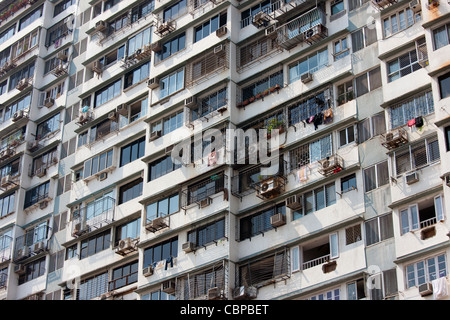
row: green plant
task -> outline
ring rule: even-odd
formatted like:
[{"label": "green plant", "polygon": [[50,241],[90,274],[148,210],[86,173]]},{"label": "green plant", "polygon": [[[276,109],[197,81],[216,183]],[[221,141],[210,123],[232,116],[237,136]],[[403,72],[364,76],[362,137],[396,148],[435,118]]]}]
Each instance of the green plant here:
[{"label": "green plant", "polygon": [[284,128],[284,121],[280,120],[279,119],[275,117],[267,122],[266,129],[267,129],[267,133],[270,134],[272,129],[280,129]]}]

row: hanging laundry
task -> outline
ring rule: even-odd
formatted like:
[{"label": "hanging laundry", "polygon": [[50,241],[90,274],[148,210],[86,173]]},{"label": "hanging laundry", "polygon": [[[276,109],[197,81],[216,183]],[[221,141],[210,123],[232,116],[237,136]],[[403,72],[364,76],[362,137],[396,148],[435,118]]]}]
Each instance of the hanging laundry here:
[{"label": "hanging laundry", "polygon": [[323,121],[324,123],[328,123],[332,122],[333,118],[333,113],[331,108],[328,108],[328,109],[324,111],[324,117]]},{"label": "hanging laundry", "polygon": [[216,151],[212,151],[208,156],[208,164],[206,165],[211,166],[212,166],[216,164],[217,162],[217,155]]},{"label": "hanging laundry", "polygon": [[424,124],[423,118],[422,116],[418,116],[420,117],[416,117],[414,120],[415,122],[415,126],[418,128],[422,127]]},{"label": "hanging laundry", "polygon": [[409,120],[407,123],[408,127],[411,127],[415,125],[415,119],[411,119],[413,120]]},{"label": "hanging laundry", "polygon": [[314,120],[313,121],[315,129],[316,130],[319,128],[317,127],[323,123],[323,114],[324,113],[320,112],[314,116]]},{"label": "hanging laundry", "polygon": [[303,166],[299,169],[298,174],[298,178],[300,182],[303,182],[308,180],[307,171],[307,166]]},{"label": "hanging laundry", "polygon": [[309,124],[312,123],[314,120],[315,116],[313,115],[314,116],[310,116],[310,118],[306,120],[308,124],[309,122]]},{"label": "hanging laundry", "polygon": [[445,276],[437,279],[432,280],[433,294],[434,300],[437,300],[442,299],[448,296],[448,286],[446,277]]}]

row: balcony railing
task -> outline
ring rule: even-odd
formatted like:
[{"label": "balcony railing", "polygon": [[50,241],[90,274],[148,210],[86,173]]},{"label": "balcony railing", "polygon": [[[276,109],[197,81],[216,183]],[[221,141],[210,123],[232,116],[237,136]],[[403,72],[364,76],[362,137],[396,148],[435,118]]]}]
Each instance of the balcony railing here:
[{"label": "balcony railing", "polygon": [[78,209],[73,212],[72,227],[72,236],[77,237],[83,234],[102,227],[108,225],[114,221],[115,206],[115,199],[108,196],[92,202],[83,207]]},{"label": "balcony railing", "polygon": [[44,225],[36,228],[16,238],[15,243],[14,258],[13,258],[15,262],[22,260],[48,250],[48,240],[51,235],[52,228],[48,226]]},{"label": "balcony railing", "polygon": [[210,204],[210,196],[218,193],[222,191],[227,192],[226,186],[228,178],[224,173],[220,173],[198,183],[189,186],[188,189],[182,192],[182,207],[185,211],[189,205],[196,203],[201,208],[206,206]]},{"label": "balcony railing", "polygon": [[305,262],[302,264],[302,268],[303,270],[317,266],[325,263],[329,261],[330,259],[330,255],[329,254],[322,256]]},{"label": "balcony railing", "polygon": [[319,8],[317,7],[303,14],[297,18],[277,28],[274,31],[278,45],[287,50],[291,49],[303,41],[312,44],[317,42],[326,37],[328,33],[326,26],[326,14]]}]

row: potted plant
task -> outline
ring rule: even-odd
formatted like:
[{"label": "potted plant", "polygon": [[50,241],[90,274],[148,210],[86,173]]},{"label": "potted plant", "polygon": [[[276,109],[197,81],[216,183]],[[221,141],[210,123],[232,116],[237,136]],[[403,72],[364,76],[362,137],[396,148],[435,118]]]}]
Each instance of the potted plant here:
[{"label": "potted plant", "polygon": [[260,99],[262,97],[262,93],[261,92],[257,94],[256,94],[255,98],[258,99]]},{"label": "potted plant", "polygon": [[438,6],[439,6],[439,0],[428,0],[427,8],[430,9],[434,8]]},{"label": "potted plant", "polygon": [[253,96],[249,98],[249,102],[251,103],[255,101],[255,96]]},{"label": "potted plant", "polygon": [[245,100],[244,100],[242,104],[244,105],[242,106],[245,106],[249,104],[249,100],[247,99]]},{"label": "potted plant", "polygon": [[279,131],[279,133],[283,133],[285,128],[284,129],[285,125],[283,121],[276,118],[273,118],[268,122],[266,127],[267,131],[267,138],[270,138],[271,136],[271,131],[274,129],[278,129]]},{"label": "potted plant", "polygon": [[262,96],[267,96],[269,93],[269,89],[266,90],[262,92]]}]

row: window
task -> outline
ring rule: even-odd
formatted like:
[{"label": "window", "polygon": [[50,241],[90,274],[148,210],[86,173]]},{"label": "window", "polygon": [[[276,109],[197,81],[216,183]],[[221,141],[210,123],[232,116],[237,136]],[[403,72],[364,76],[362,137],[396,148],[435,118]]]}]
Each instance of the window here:
[{"label": "window", "polygon": [[112,273],[111,281],[109,281],[109,291],[115,290],[133,283],[136,283],[138,279],[138,261],[136,261],[123,266],[122,266],[113,270]]},{"label": "window", "polygon": [[129,25],[128,22],[128,17],[129,19],[128,12],[124,14],[115,18],[111,21],[108,22],[110,28],[107,31],[107,35],[114,34],[112,33],[116,32]]},{"label": "window", "polygon": [[358,242],[362,240],[362,235],[361,226],[359,223],[358,225],[350,227],[345,229],[346,241],[346,245],[349,245]]},{"label": "window", "polygon": [[[19,40],[10,47],[11,54],[10,59],[13,59],[18,58],[38,45],[39,31],[35,30]],[[9,48],[7,49],[9,52]]]},{"label": "window", "polygon": [[184,122],[184,110],[180,110],[162,119],[157,121],[151,125],[151,132],[161,131],[162,136],[167,134],[183,126]]},{"label": "window", "polygon": [[91,158],[84,162],[84,167],[83,178],[87,178],[98,173],[103,171],[104,170],[111,167],[113,164],[113,149],[106,151],[92,158]]},{"label": "window", "polygon": [[183,33],[166,42],[162,44],[162,50],[160,51],[155,54],[156,62],[156,63],[166,59],[179,51],[184,49],[186,40],[185,32],[183,32]]},{"label": "window", "polygon": [[201,98],[198,108],[192,109],[192,113],[191,115],[193,121],[208,114],[218,109],[219,108],[227,105],[227,87],[219,90],[205,97]]},{"label": "window", "polygon": [[116,131],[117,129],[117,122],[109,119],[104,120],[98,124],[90,128],[89,139],[89,143],[93,143],[101,139],[102,139],[112,132]]},{"label": "window", "polygon": [[150,14],[154,9],[154,0],[147,0],[132,8],[131,13],[131,23],[133,23],[146,16]]},{"label": "window", "polygon": [[46,199],[49,195],[49,191],[50,181],[46,181],[48,182],[43,183],[38,186],[33,188],[30,190],[26,191],[25,196],[24,209],[25,209],[42,200]]},{"label": "window", "polygon": [[215,242],[220,239],[225,237],[225,218],[222,219],[188,232],[188,241],[194,243],[195,246],[198,247],[204,246],[210,243]]},{"label": "window", "polygon": [[305,57],[289,67],[289,82],[291,83],[300,79],[303,74],[308,73],[313,73],[328,65],[328,47],[323,49]]},{"label": "window", "polygon": [[225,25],[226,25],[227,19],[227,13],[225,12],[220,14],[216,16],[205,22],[201,25],[194,28],[194,43],[197,42],[206,37],[210,34],[214,32],[219,28]]},{"label": "window", "polygon": [[55,233],[64,230],[66,226],[67,220],[67,211],[65,211],[60,214],[55,215],[53,221],[53,227],[52,232]]},{"label": "window", "polygon": [[445,134],[445,143],[447,153],[449,150],[450,152],[450,126],[446,126],[444,130]]},{"label": "window", "polygon": [[362,299],[366,297],[365,292],[364,286],[365,281],[364,279],[360,279],[347,284],[347,300],[357,300]]},{"label": "window", "polygon": [[100,296],[108,291],[108,272],[104,272],[104,273],[97,275],[87,279],[81,280],[80,284],[78,300],[89,300]]},{"label": "window", "polygon": [[35,175],[37,172],[37,170],[41,170],[46,169],[51,166],[57,164],[58,160],[57,152],[57,148],[55,146],[55,148],[49,151],[44,153],[37,157],[33,158],[33,160],[31,170],[31,174]]},{"label": "window", "polygon": [[376,42],[377,41],[376,28],[372,28],[364,27],[351,33],[352,46],[353,52],[356,52]]},{"label": "window", "polygon": [[146,206],[146,214],[147,220],[152,220],[156,218],[168,215],[179,211],[180,204],[179,201],[179,194],[178,193],[154,202]]},{"label": "window", "polygon": [[438,78],[438,79],[440,94],[441,99],[444,99],[450,96],[450,73],[448,73],[439,77]]},{"label": "window", "polygon": [[108,231],[103,232],[85,240],[81,241],[80,257],[78,258],[83,259],[93,255],[104,250],[108,249],[110,246],[110,230],[106,230]]},{"label": "window", "polygon": [[240,219],[240,236],[239,238],[241,241],[267,231],[273,229],[273,228],[270,222],[270,217],[275,214],[280,213],[284,215],[286,214],[286,208],[284,203],[273,207],[249,216]]},{"label": "window", "polygon": [[434,103],[431,90],[427,92],[422,93],[412,98],[402,102],[389,108],[390,117],[391,123],[391,128],[396,128],[400,126],[404,125],[410,120],[420,116],[426,116],[434,112]]},{"label": "window", "polygon": [[421,12],[414,13],[409,7],[404,9],[383,19],[383,26],[384,38],[387,38],[395,34],[408,28],[414,24],[414,23],[422,20]]},{"label": "window", "polygon": [[355,141],[355,137],[354,126],[352,125],[340,131],[339,132],[339,146],[341,147],[346,145]]},{"label": "window", "polygon": [[141,49],[146,45],[150,44],[151,42],[151,31],[152,27],[148,27],[134,36],[129,39],[128,42],[127,50],[128,56],[130,56],[136,52],[137,50]]},{"label": "window", "polygon": [[334,15],[344,10],[344,1],[342,0],[336,0],[331,3],[331,15]]},{"label": "window", "polygon": [[438,141],[435,137],[434,139],[426,139],[412,145],[405,151],[397,152],[394,153],[395,166],[397,175],[413,170],[423,167],[432,163],[440,160],[440,155],[439,150]]},{"label": "window", "polygon": [[119,205],[138,197],[142,195],[143,184],[143,180],[144,179],[140,178],[120,187],[119,190]]},{"label": "window", "polygon": [[204,200],[204,199],[221,191],[223,191],[224,187],[225,176],[221,173],[214,176],[215,177],[210,177],[196,183],[188,186],[187,193],[187,205]]},{"label": "window", "polygon": [[171,155],[168,155],[164,157],[153,162],[149,164],[149,174],[148,181],[152,181],[162,176],[178,169],[182,167],[182,166],[181,162],[180,164],[173,163]]},{"label": "window", "polygon": [[355,189],[357,189],[356,178],[356,174],[354,173],[345,177],[341,178],[341,191],[342,193],[354,190]]},{"label": "window", "polygon": [[445,253],[437,256],[431,257],[406,266],[405,270],[406,276],[406,282],[407,288],[411,288],[429,282],[438,278],[447,276],[446,255]]},{"label": "window", "polygon": [[433,38],[434,50],[437,50],[449,44],[450,42],[450,24],[446,24],[432,31]]},{"label": "window", "polygon": [[11,76],[9,80],[8,91],[10,91],[16,87],[16,86],[21,80],[31,78],[34,76],[34,62],[33,62],[12,75]]},{"label": "window", "polygon": [[8,29],[1,33],[0,34],[0,44],[4,43],[6,41],[10,38],[15,34],[16,26],[14,23],[13,25],[8,28]]},{"label": "window", "polygon": [[116,80],[116,81],[95,93],[95,101],[94,108],[95,108],[111,100],[117,96],[121,94],[122,79],[121,79]]},{"label": "window", "polygon": [[443,197],[439,195],[433,198],[427,199],[415,204],[409,206],[400,210],[401,233],[404,234],[410,231],[417,230],[434,224],[438,221],[444,221],[445,219],[444,211],[443,206]]},{"label": "window", "polygon": [[72,5],[76,4],[76,1],[74,0],[64,0],[55,5],[54,10],[53,17],[57,16],[60,13],[64,11],[70,7]]},{"label": "window", "polygon": [[71,246],[66,248],[66,254],[65,259],[68,260],[76,257],[77,255],[78,244],[75,244]]},{"label": "window", "polygon": [[48,47],[55,43],[55,47],[59,46],[60,43],[62,38],[64,38],[69,34],[69,30],[67,24],[64,19],[55,25],[53,25],[47,30],[45,43],[46,47]]},{"label": "window", "polygon": [[388,163],[387,160],[367,168],[363,170],[364,183],[364,187],[365,193],[384,185],[388,185],[389,181]]},{"label": "window", "polygon": [[281,70],[262,78],[256,82],[250,85],[243,87],[242,91],[242,101],[246,101],[246,100],[256,96],[263,93],[263,95],[269,94],[273,93],[268,89],[275,87],[277,84],[280,88],[284,86],[283,81],[283,70]]},{"label": "window", "polygon": [[125,55],[125,45],[121,45],[118,49],[115,49],[98,60],[99,64],[100,62],[103,67],[103,70],[107,68],[114,63],[121,60]]},{"label": "window", "polygon": [[176,299],[175,295],[171,294],[168,294],[163,291],[159,290],[141,296],[141,300],[176,300]]},{"label": "window", "polygon": [[0,217],[3,217],[11,213],[15,212],[15,194],[13,193],[11,194],[0,198]]},{"label": "window", "polygon": [[25,126],[20,129],[12,133],[1,139],[0,144],[0,149],[3,150],[14,144],[12,143],[18,142],[22,142],[24,139],[25,134],[26,126]]},{"label": "window", "polygon": [[168,240],[151,247],[144,250],[144,255],[143,268],[153,265],[161,261],[166,261],[172,257],[173,258],[177,257],[178,249],[178,237],[175,237]]},{"label": "window", "polygon": [[20,31],[22,30],[33,22],[38,19],[42,16],[43,6],[42,4],[41,6],[36,9],[21,19],[20,18],[18,31]]},{"label": "window", "polygon": [[340,289],[338,288],[333,290],[332,290],[309,297],[307,300],[340,300]]},{"label": "window", "polygon": [[[343,58],[348,55],[349,55],[350,52],[349,49],[347,42],[347,38],[344,38],[334,42],[334,57],[335,61],[337,61]],[[340,2],[343,3],[343,1]]]},{"label": "window", "polygon": [[257,13],[262,11],[268,14],[272,12],[272,8],[278,8],[277,5],[280,6],[276,1],[266,0],[248,9],[241,12],[241,28],[243,28],[251,24],[252,24],[253,18]]},{"label": "window", "polygon": [[393,60],[387,62],[388,83],[393,81],[409,74],[422,68],[418,62],[416,48],[403,55]]},{"label": "window", "polygon": [[3,121],[7,121],[13,117],[14,113],[20,110],[27,110],[30,108],[31,102],[31,93],[30,93],[11,104],[7,106],[4,110]]},{"label": "window", "polygon": [[8,163],[2,167],[0,167],[0,180],[8,175],[12,176],[13,177],[19,174],[20,159],[17,159]]},{"label": "window", "polygon": [[139,237],[140,235],[140,231],[141,219],[139,218],[122,225],[117,227],[116,229],[115,238],[115,245],[117,246],[121,240],[128,238],[135,239]]},{"label": "window", "polygon": [[365,94],[378,88],[382,86],[380,67],[378,67],[374,69],[355,78],[356,97],[359,97]]},{"label": "window", "polygon": [[64,249],[52,254],[50,254],[49,268],[48,272],[50,273],[60,269],[63,267],[64,261]]},{"label": "window", "polygon": [[140,138],[121,148],[120,155],[120,167],[121,167],[140,158],[144,156],[145,152],[145,136]]},{"label": "window", "polygon": [[120,128],[122,128],[127,125],[132,123],[142,118],[147,114],[147,110],[149,102],[148,96],[143,99],[136,102],[130,103],[132,104],[127,105],[127,112],[125,115],[119,114],[119,124]]},{"label": "window", "polygon": [[268,38],[266,37],[249,43],[239,47],[238,49],[238,68],[241,68],[250,63],[257,60],[262,57],[266,56],[269,53],[276,49],[275,39]]},{"label": "window", "polygon": [[365,231],[366,245],[368,246],[393,237],[394,235],[393,231],[392,216],[392,212],[387,214],[381,215],[375,218],[367,220],[365,223]]},{"label": "window", "polygon": [[332,136],[331,134],[322,138],[310,143],[301,146],[296,148],[290,152],[290,160],[291,170],[302,167],[307,164],[312,163],[319,160],[324,159],[332,154]]},{"label": "window", "polygon": [[335,182],[328,184],[307,192],[303,194],[303,204],[302,208],[293,212],[293,220],[299,219],[304,216],[332,205],[336,203],[336,199]]},{"label": "window", "polygon": [[58,113],[48,119],[43,122],[42,122],[37,125],[36,134],[36,138],[37,140],[42,139],[47,136],[47,135],[60,129],[60,114]]},{"label": "window", "polygon": [[179,286],[184,289],[184,294],[179,298],[186,300],[193,300],[198,298],[203,299],[207,294],[209,289],[216,288],[224,289],[225,285],[225,269],[222,264],[218,264],[206,270],[193,274],[191,273],[187,276],[181,279],[180,278]]},{"label": "window", "polygon": [[81,148],[80,147],[87,144],[88,142],[88,131],[84,131],[86,132],[81,133],[78,135],[78,139],[77,148]]},{"label": "window", "polygon": [[161,99],[178,91],[184,88],[184,69],[181,69],[167,76],[162,78],[160,81],[160,99]]},{"label": "window", "polygon": [[25,274],[19,276],[18,283],[20,285],[37,278],[44,275],[45,271],[46,256],[43,257],[30,263],[25,265]]},{"label": "window", "polygon": [[165,9],[164,8],[163,17],[163,22],[174,20],[187,12],[187,0],[181,0],[173,5]]},{"label": "window", "polygon": [[358,139],[359,143],[362,143],[373,137],[386,132],[385,116],[383,111],[380,113],[375,115],[370,118],[367,118],[358,123]]},{"label": "window", "polygon": [[289,269],[287,251],[283,250],[275,253],[275,254],[255,260],[251,261],[239,266],[238,272],[236,276],[237,278],[236,284],[240,286],[252,286],[259,287],[274,283],[270,280],[274,280],[288,273],[288,267]]},{"label": "window", "polygon": [[104,12],[109,9],[110,9],[115,6],[123,0],[108,0],[104,1],[103,13]]}]

